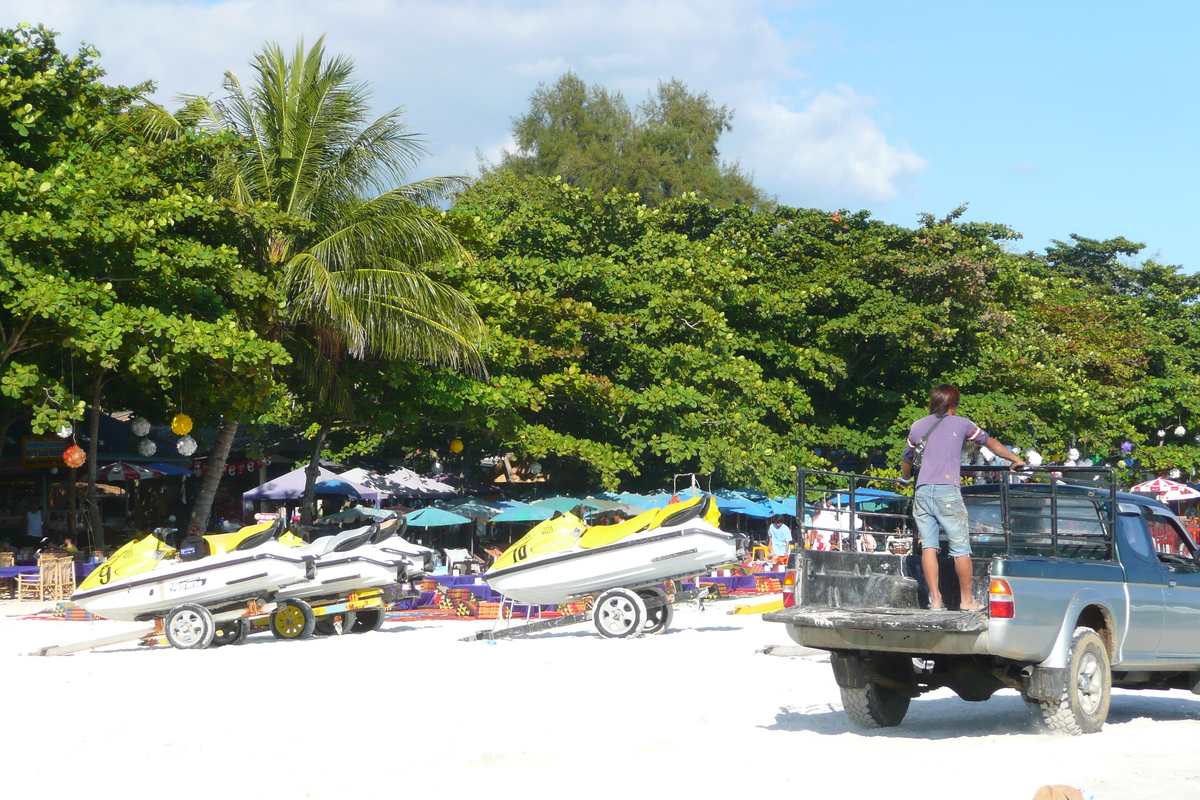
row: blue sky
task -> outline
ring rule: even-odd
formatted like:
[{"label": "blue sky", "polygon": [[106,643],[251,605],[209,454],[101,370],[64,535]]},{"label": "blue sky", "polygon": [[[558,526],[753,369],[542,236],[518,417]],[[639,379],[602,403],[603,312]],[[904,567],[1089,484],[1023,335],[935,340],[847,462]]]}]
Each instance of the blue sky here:
[{"label": "blue sky", "polygon": [[410,128],[426,134],[434,152],[419,174],[455,174],[474,171],[477,151],[493,158],[509,143],[510,118],[521,114],[538,82],[551,83],[566,70],[623,92],[632,105],[660,81],[675,76],[736,110],[734,130],[722,140],[722,154],[755,174],[757,182],[787,205],[870,210],[876,218],[912,227],[922,211],[941,216],[968,202],[967,219],[1004,223],[1025,235],[1013,249],[1041,251],[1052,239],[1125,237],[1147,243],[1143,254],[1194,272],[1200,265],[1200,248],[1191,232],[1200,176],[1194,145],[1200,128],[1195,38],[1200,29],[1200,3],[1182,2],[903,0],[722,2],[718,0],[597,0],[512,2],[340,0],[0,0],[5,24],[39,20],[62,32],[65,47],[84,40],[97,46],[113,81],[157,80],[164,103],[181,91],[217,95],[226,69],[249,78],[248,57],[267,40],[291,43],[325,34],[329,50],[353,54],[362,77],[372,83],[380,112],[403,105]]}]

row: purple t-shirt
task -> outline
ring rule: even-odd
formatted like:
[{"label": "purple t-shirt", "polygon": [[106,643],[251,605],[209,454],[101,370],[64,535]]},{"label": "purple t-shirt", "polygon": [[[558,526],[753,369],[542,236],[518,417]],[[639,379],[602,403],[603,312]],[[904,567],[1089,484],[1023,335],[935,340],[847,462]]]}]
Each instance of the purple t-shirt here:
[{"label": "purple t-shirt", "polygon": [[[961,454],[968,439],[982,445],[990,439],[988,433],[967,418],[948,414],[927,441],[916,485],[960,485]],[[939,418],[929,415],[913,423],[908,436],[907,445],[902,457],[906,461],[911,462],[915,454],[915,446],[933,427]]]}]

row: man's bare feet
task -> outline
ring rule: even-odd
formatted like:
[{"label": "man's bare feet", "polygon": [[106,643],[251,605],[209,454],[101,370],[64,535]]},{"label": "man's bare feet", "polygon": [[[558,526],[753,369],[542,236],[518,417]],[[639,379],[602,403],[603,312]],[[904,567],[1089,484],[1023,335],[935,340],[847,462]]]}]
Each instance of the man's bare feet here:
[{"label": "man's bare feet", "polygon": [[984,609],[984,605],[978,601],[970,600],[960,604],[960,610],[970,612],[980,611]]}]

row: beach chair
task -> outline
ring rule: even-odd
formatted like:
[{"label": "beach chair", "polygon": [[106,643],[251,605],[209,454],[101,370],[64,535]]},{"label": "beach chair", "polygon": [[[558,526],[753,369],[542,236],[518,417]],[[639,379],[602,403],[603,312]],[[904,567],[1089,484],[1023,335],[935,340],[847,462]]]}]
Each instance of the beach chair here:
[{"label": "beach chair", "polygon": [[445,548],[445,554],[448,574],[455,574],[466,575],[480,573],[483,562],[472,554],[469,550],[463,549]]},{"label": "beach chair", "polygon": [[33,600],[37,601],[50,599],[57,579],[58,565],[56,556],[50,555],[41,555],[38,561],[39,573],[28,575],[18,575],[16,581],[16,600]]},{"label": "beach chair", "polygon": [[57,561],[57,571],[53,599],[60,600],[68,599],[73,595],[76,588],[75,560],[73,556],[69,554],[65,556],[60,556]]}]

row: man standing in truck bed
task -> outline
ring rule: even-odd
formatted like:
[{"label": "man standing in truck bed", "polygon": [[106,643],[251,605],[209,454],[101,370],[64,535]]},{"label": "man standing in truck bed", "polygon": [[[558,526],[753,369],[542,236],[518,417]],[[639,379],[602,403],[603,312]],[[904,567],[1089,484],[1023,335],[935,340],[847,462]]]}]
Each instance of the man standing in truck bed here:
[{"label": "man standing in truck bed", "polygon": [[929,405],[930,414],[912,424],[902,458],[902,477],[907,480],[911,478],[914,457],[921,451],[913,505],[913,515],[921,539],[922,565],[929,594],[930,610],[945,609],[939,586],[938,549],[939,533],[946,532],[960,587],[961,611],[978,611],[984,606],[973,598],[968,517],[960,489],[960,467],[962,451],[968,440],[987,447],[995,454],[1017,466],[1025,465],[1023,461],[972,421],[956,416],[961,393],[954,385],[940,384],[932,388]]}]

